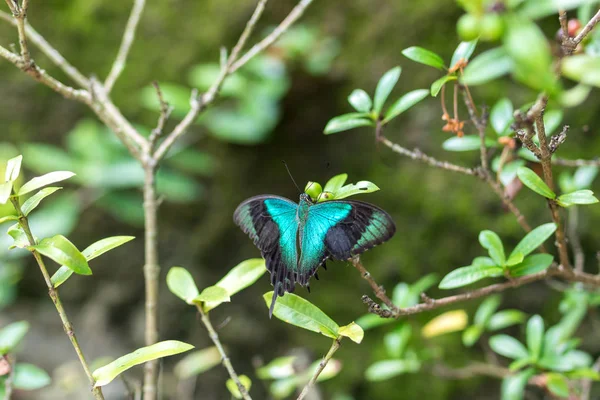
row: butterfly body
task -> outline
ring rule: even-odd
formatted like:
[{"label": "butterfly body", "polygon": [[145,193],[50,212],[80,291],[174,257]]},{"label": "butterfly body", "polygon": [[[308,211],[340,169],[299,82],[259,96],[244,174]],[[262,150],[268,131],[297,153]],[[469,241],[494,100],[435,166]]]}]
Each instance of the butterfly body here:
[{"label": "butterfly body", "polygon": [[391,218],[384,210],[365,202],[355,201],[334,200],[314,204],[306,193],[302,193],[297,204],[285,198],[271,195],[263,195],[250,198],[239,205],[234,214],[234,220],[253,240],[265,259],[267,268],[271,274],[271,283],[274,287],[273,301],[270,311],[270,316],[277,297],[294,291],[296,283],[308,287],[309,280],[328,259],[345,260],[363,252],[391,238],[395,232],[395,226]]}]

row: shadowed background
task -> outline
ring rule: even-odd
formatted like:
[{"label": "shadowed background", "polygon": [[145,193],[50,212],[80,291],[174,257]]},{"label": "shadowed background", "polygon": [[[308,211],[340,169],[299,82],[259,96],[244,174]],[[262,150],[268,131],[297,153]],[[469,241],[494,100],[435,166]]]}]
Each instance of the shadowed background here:
[{"label": "shadowed background", "polygon": [[[192,272],[199,287],[211,286],[236,264],[260,253],[232,221],[233,210],[245,198],[259,194],[276,194],[297,200],[298,194],[280,161],[285,159],[301,187],[309,180],[325,183],[331,176],[347,172],[350,182],[369,179],[382,190],[360,198],[387,209],[399,227],[395,238],[363,256],[364,265],[390,293],[397,282],[413,282],[430,272],[441,276],[483,254],[476,237],[482,229],[494,229],[510,248],[524,235],[512,214],[506,213],[497,197],[476,179],[421,165],[376,146],[372,130],[365,128],[325,137],[322,132],[329,118],[352,110],[345,99],[355,87],[372,93],[381,74],[398,64],[404,68],[391,100],[410,90],[427,87],[439,74],[403,58],[401,50],[412,45],[424,46],[449,59],[456,45],[455,22],[462,12],[450,0],[394,1],[314,2],[292,33],[226,88],[223,99],[193,127],[178,150],[159,172],[159,191],[164,196],[159,213],[159,247],[161,270],[160,339],[178,339],[202,348],[212,345],[193,308],[187,307],[167,290],[164,279],[169,267],[180,264]],[[92,262],[93,277],[75,276],[59,290],[88,360],[119,356],[143,345],[143,250],[141,170],[114,138],[83,105],[64,99],[3,61],[0,65],[0,162],[22,152],[28,177],[55,169],[72,169],[79,177],[39,210],[32,226],[36,236],[64,233],[81,249],[105,236],[132,235],[138,238]],[[175,110],[169,127],[188,109],[189,88],[210,83],[221,45],[231,48],[253,10],[255,1],[171,1],[147,4],[125,71],[113,90],[113,99],[127,117],[149,130],[157,124],[156,99],[149,82],[157,79]],[[86,382],[48,296],[43,280],[31,258],[7,253],[8,238],[0,239],[0,326],[22,318],[32,323],[18,360],[37,364],[53,375],[52,387],[35,392],[16,392],[14,399],[85,398]],[[259,281],[210,314],[237,371],[252,377],[254,398],[267,398],[265,387],[255,377],[254,368],[276,357],[294,354],[304,366],[324,355],[331,342],[322,336],[269,319],[262,294],[272,289],[265,275]],[[73,64],[85,74],[106,77],[117,51],[132,3],[94,0],[50,1],[31,4],[29,22]],[[314,398],[367,399],[429,398],[433,399],[498,398],[499,380],[484,378],[456,381],[433,376],[428,369],[376,383],[365,380],[364,371],[372,362],[386,358],[382,337],[394,324],[367,332],[362,345],[345,341],[336,356],[344,365],[338,377],[323,383]],[[349,323],[367,312],[360,296],[372,293],[353,266],[338,261],[311,283],[312,294],[299,287],[296,293],[310,300],[340,324]],[[478,153],[445,153],[440,144],[450,136],[443,132],[438,99],[429,98],[390,124],[385,133],[393,141],[466,166],[476,166]],[[560,155],[593,159],[600,152],[597,130],[599,99],[595,93],[584,106],[566,113],[563,122],[572,126],[568,140]],[[176,383],[172,373],[177,357],[163,361],[164,399],[222,399],[230,396],[225,387],[226,371],[218,366],[190,381]],[[560,296],[542,282],[506,293],[503,305],[557,321]],[[457,333],[431,339],[426,345],[453,366],[484,358],[481,346],[465,350]],[[504,95],[519,105],[535,99],[535,93],[504,80],[473,90],[477,104],[491,104]],[[583,209],[580,222],[582,244],[587,251],[587,270],[595,272],[599,233],[593,229],[600,216],[598,206]],[[549,214],[532,192],[522,191],[515,200],[533,227],[549,221]],[[295,3],[287,0],[269,3],[254,38],[254,42],[285,17]],[[594,313],[577,334],[590,354],[600,351],[592,335],[598,320]],[[36,62],[60,79],[66,79],[36,48],[31,51]],[[17,43],[16,29],[0,22],[2,45]],[[104,389],[108,399],[125,398],[123,382],[117,381]],[[415,329],[441,311],[410,317]],[[551,37],[558,24],[551,18],[542,23]],[[131,381],[142,377],[140,368],[127,372]],[[462,305],[471,315],[479,300]],[[445,296],[447,292],[432,288],[430,297]]]}]

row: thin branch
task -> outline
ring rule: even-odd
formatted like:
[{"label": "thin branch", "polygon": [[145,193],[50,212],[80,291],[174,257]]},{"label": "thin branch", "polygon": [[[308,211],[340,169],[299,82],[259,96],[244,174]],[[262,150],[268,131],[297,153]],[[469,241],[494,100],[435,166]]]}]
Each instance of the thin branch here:
[{"label": "thin branch", "polygon": [[[49,291],[49,295],[57,310],[63,325],[64,330],[72,344],[90,383],[94,397],[98,400],[103,400],[104,398],[100,387],[95,387],[96,382],[86,361],[82,350],[75,335],[74,329],[68,318],[57,290],[53,286],[51,279],[42,257],[34,248],[29,248],[37,263],[43,276]],[[13,195],[10,199],[17,213],[19,220],[19,224],[27,236],[30,246],[34,246],[36,241],[31,231],[27,217],[23,214],[18,197]]]},{"label": "thin branch", "polygon": [[[177,139],[187,132],[187,130],[196,119],[202,110],[203,110],[215,100],[225,79],[237,69],[233,67],[235,62],[262,14],[267,0],[259,0],[257,6],[229,57],[225,63],[221,62],[221,70],[219,75],[215,81],[204,95],[199,97],[196,91],[193,91],[190,101],[190,110],[183,119],[173,130],[158,147],[152,156],[156,162],[160,161],[167,153],[170,148]],[[221,57],[222,61],[225,57]]]},{"label": "thin branch", "polygon": [[6,363],[9,370],[8,375],[4,381],[4,400],[10,400],[12,396],[13,390],[13,384],[16,361],[16,357],[14,355],[10,357],[6,354],[0,357],[0,363]]},{"label": "thin branch", "polygon": [[554,157],[552,160],[552,164],[563,166],[571,167],[592,166],[600,166],[600,159],[584,160],[586,159],[577,159],[573,160]]},{"label": "thin branch", "polygon": [[158,122],[156,127],[151,133],[149,140],[150,146],[149,144],[150,151],[152,151],[158,139],[163,133],[165,125],[173,109],[165,100],[162,92],[157,81],[152,82],[152,83],[156,91],[160,106],[160,114]]},{"label": "thin branch", "polygon": [[573,42],[577,45],[581,42],[600,21],[600,10],[598,10],[598,11],[582,29],[578,35],[573,39]]},{"label": "thin branch", "polygon": [[371,275],[366,269],[361,262],[359,255],[350,260],[356,269],[360,272],[362,277],[369,283],[376,296],[382,301],[390,308],[396,308],[392,302],[386,294],[384,287],[377,284]]},{"label": "thin branch", "polygon": [[240,381],[239,377],[235,371],[228,356],[227,355],[221,343],[217,333],[213,327],[209,317],[207,313],[205,313],[201,306],[197,304],[197,309],[201,317],[201,319],[207,330],[210,338],[213,342],[217,348],[221,356],[221,362],[228,372],[231,378],[236,384],[242,396],[246,400],[251,400],[251,398],[247,391],[245,387]]},{"label": "thin branch", "polygon": [[145,6],[145,0],[135,0],[131,13],[129,17],[119,50],[117,56],[107,77],[104,84],[105,90],[107,94],[110,93],[116,81],[124,69],[128,55],[134,40],[137,27]]},{"label": "thin branch", "polygon": [[309,381],[303,389],[299,396],[296,400],[301,400],[305,398],[308,393],[317,380],[319,376],[340,346],[342,338],[341,336],[334,340],[331,347],[326,355],[319,364],[317,368]]},{"label": "thin branch", "polygon": [[464,103],[466,104],[469,114],[470,118],[477,130],[479,134],[480,138],[480,159],[481,165],[484,171],[488,171],[489,167],[487,149],[485,139],[486,124],[482,121],[485,119],[484,117],[480,118],[477,115],[477,110],[472,98],[466,86],[462,85],[461,84],[460,88],[463,93]]},{"label": "thin branch", "polygon": [[431,166],[451,171],[473,176],[477,176],[478,172],[476,169],[468,168],[453,164],[446,161],[440,161],[422,152],[418,149],[410,150],[390,141],[385,136],[381,135],[379,141],[396,153],[409,157],[409,158],[423,162]]},{"label": "thin branch", "polygon": [[[27,38],[25,26],[26,16],[27,18],[28,6],[29,0],[23,0],[21,5],[19,7],[18,3],[14,2],[14,7],[11,7],[11,10],[15,19],[18,33],[19,41],[21,52],[21,57],[25,68],[30,68],[33,64],[30,54],[27,42]],[[7,0],[7,3],[10,3],[10,0]]]},{"label": "thin branch", "polygon": [[[32,43],[68,76],[81,86],[83,88],[89,88],[89,81],[77,68],[72,65],[54,48],[26,21],[25,26],[25,31],[30,42]],[[0,19],[4,20],[16,26],[17,24],[15,19],[7,13],[0,11]]]},{"label": "thin branch", "polygon": [[301,0],[281,23],[274,29],[272,33],[255,45],[238,60],[233,64],[230,70],[230,73],[235,72],[249,61],[255,56],[267,48],[280,38],[280,36],[288,30],[290,26],[294,24],[304,13],[307,7],[311,4],[313,0]]}]

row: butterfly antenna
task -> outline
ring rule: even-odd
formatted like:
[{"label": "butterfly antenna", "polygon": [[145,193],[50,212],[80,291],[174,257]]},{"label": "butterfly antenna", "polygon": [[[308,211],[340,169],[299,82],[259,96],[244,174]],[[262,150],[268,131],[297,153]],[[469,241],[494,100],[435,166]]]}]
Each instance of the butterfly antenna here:
[{"label": "butterfly antenna", "polygon": [[286,162],[284,161],[286,160],[282,160],[282,162],[284,165],[292,181],[300,193],[304,193],[303,192],[299,187],[294,179]]}]

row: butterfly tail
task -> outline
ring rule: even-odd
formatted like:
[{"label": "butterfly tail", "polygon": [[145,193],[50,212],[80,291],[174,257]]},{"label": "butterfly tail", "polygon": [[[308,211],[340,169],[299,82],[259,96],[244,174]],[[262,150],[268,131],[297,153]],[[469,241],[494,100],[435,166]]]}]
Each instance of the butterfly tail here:
[{"label": "butterfly tail", "polygon": [[271,320],[276,301],[279,295],[279,288],[281,284],[282,283],[277,283],[274,289],[272,300],[269,310],[269,317]]}]

